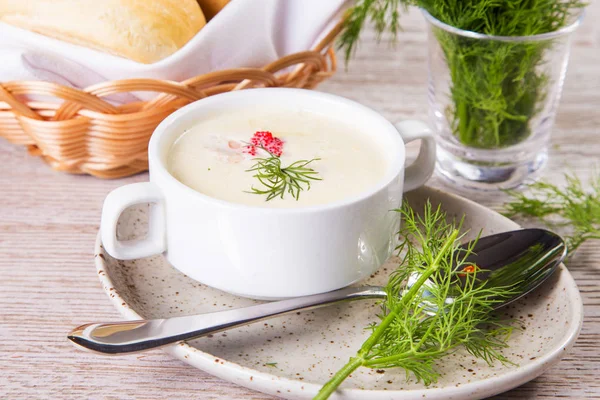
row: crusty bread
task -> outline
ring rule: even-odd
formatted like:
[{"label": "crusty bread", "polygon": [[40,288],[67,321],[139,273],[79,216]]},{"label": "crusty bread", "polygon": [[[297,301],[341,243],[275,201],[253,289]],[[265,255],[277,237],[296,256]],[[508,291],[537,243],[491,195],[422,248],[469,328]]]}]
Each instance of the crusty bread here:
[{"label": "crusty bread", "polygon": [[214,17],[230,0],[197,0],[207,20],[208,21]]},{"label": "crusty bread", "polygon": [[188,42],[206,23],[205,17],[196,0],[0,0],[0,21],[48,36],[80,45],[100,50],[147,64],[156,62],[172,54]]}]

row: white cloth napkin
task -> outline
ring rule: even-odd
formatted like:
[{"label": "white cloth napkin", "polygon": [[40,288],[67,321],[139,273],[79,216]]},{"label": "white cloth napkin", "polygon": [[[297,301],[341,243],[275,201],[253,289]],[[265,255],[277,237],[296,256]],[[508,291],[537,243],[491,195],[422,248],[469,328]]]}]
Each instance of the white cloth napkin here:
[{"label": "white cloth napkin", "polygon": [[[108,80],[135,78],[153,78],[179,81],[211,71],[242,67],[261,67],[286,55],[310,49],[331,29],[341,16],[346,0],[233,0],[182,48],[172,55],[154,64],[143,64],[109,54],[64,42],[5,24],[0,22],[0,82],[16,80],[44,80],[81,88]],[[146,99],[154,97],[153,93],[135,93],[139,98]],[[125,97],[121,97],[121,101],[127,101]]]}]

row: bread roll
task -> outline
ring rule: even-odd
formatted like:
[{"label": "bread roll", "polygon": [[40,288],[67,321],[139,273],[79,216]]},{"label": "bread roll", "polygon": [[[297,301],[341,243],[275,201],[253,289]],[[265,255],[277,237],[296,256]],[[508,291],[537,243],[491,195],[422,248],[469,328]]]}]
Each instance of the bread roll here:
[{"label": "bread roll", "polygon": [[48,36],[80,45],[104,51],[142,63],[154,63],[172,54],[188,42],[207,22],[196,0],[0,0],[0,21]]},{"label": "bread roll", "polygon": [[197,0],[207,20],[208,21],[214,17],[230,0]]}]

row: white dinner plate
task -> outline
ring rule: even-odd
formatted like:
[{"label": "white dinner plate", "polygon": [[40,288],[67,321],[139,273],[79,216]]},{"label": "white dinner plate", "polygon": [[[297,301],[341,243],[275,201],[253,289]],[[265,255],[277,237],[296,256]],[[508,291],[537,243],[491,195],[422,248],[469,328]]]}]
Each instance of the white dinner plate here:
[{"label": "white dinner plate", "polygon": [[[375,300],[364,300],[277,318],[165,348],[170,354],[187,363],[221,378],[252,389],[289,399],[311,399],[323,384],[354,354],[368,335],[365,327],[375,320],[380,309]],[[488,365],[460,350],[444,358],[438,365],[441,376],[436,384],[426,387],[409,377],[400,369],[382,371],[361,368],[352,374],[331,399],[378,399],[480,399],[509,390],[538,376],[562,358],[575,342],[583,321],[583,305],[577,286],[567,269],[562,265],[546,285],[518,302],[501,310],[505,316],[519,321],[525,329],[515,331],[509,340],[510,347],[503,353],[517,365]],[[126,319],[147,319],[194,314],[247,306],[258,302],[228,294],[201,284],[177,271],[160,256],[129,261],[115,260],[106,254],[98,237],[95,256],[99,278],[112,302]],[[440,203],[450,216],[465,216],[465,227],[471,229],[472,235],[482,229],[484,235],[520,228],[517,224],[493,211],[463,198],[431,188],[422,188],[406,195],[415,210],[422,209],[423,201],[429,197],[434,204]],[[120,219],[119,234],[121,240],[143,235],[147,227],[147,207],[128,209]],[[375,275],[360,284],[375,285],[385,284],[388,274],[398,266],[398,259],[391,259]],[[202,263],[202,249],[198,249],[197,262]]]}]

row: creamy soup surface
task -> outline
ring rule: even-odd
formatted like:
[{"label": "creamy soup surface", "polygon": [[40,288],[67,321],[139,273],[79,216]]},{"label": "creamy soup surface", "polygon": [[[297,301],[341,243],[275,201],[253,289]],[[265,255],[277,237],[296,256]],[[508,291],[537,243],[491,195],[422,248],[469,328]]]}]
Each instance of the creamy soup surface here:
[{"label": "creamy soup surface", "polygon": [[[171,147],[168,157],[168,167],[172,175],[182,183],[199,192],[211,197],[231,202],[263,207],[301,207],[325,204],[339,201],[359,195],[379,185],[389,168],[381,143],[373,142],[373,136],[360,132],[349,124],[314,113],[301,110],[280,110],[254,108],[238,110],[233,113],[222,113],[200,121],[181,135]],[[256,146],[254,156],[249,145],[256,132],[268,132],[283,142],[280,159],[283,167],[299,160],[320,159],[308,165],[318,173],[319,181],[311,181],[310,189],[300,192],[298,201],[289,193],[266,202],[267,195],[249,193],[252,187],[265,189],[249,170],[256,163],[255,157],[269,157],[267,153]]]}]

